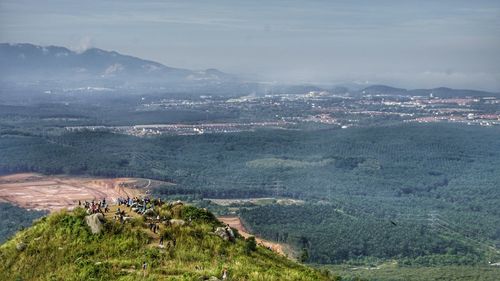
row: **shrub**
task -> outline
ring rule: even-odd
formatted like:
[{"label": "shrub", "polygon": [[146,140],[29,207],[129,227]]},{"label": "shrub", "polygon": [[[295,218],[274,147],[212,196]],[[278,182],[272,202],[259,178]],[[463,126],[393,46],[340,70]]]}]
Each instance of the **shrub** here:
[{"label": "shrub", "polygon": [[256,250],[257,246],[255,237],[253,236],[249,236],[245,241],[245,245],[244,249],[246,254],[248,255],[252,252]]}]

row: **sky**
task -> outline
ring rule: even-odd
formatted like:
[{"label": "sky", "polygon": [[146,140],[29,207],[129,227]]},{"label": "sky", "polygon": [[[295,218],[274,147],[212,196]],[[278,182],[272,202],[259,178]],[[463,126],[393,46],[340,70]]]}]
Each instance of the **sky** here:
[{"label": "sky", "polygon": [[355,83],[380,83],[409,88],[428,88],[441,86],[480,89],[500,92],[500,0],[423,0],[417,1],[399,0],[289,1],[262,0],[241,1],[235,0],[173,1],[121,0],[117,1],[99,0],[72,1],[64,0],[0,0],[0,42],[64,46],[79,51],[93,46],[156,61],[169,66],[192,69],[216,68],[222,71],[261,81],[273,81],[285,83],[318,83],[322,84]]}]

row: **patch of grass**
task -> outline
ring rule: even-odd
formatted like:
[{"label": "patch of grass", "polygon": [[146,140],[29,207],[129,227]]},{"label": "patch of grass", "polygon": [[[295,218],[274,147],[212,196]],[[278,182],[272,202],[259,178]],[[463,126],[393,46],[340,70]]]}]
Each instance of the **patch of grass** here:
[{"label": "patch of grass", "polygon": [[317,167],[321,167],[325,166],[334,162],[334,159],[327,159],[315,161],[309,161],[288,159],[284,159],[280,158],[271,157],[269,158],[264,158],[252,160],[247,162],[246,165],[251,168],[259,169],[282,168],[298,168]]}]

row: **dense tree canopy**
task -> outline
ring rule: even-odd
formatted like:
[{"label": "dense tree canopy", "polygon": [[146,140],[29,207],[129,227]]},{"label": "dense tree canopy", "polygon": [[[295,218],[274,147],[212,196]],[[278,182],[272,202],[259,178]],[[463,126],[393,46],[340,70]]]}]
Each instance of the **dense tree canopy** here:
[{"label": "dense tree canopy", "polygon": [[0,172],[5,173],[32,171],[47,173],[85,174],[100,176],[129,176],[171,181],[176,184],[155,189],[153,193],[163,196],[185,195],[198,198],[286,197],[305,200],[305,204],[293,206],[276,205],[244,209],[240,212],[248,227],[267,238],[292,244],[299,251],[305,247],[312,262],[338,262],[365,257],[388,258],[415,258],[419,256],[440,255],[456,263],[474,263],[488,260],[488,247],[500,243],[500,193],[498,189],[500,181],[500,128],[487,128],[446,124],[419,125],[407,124],[394,126],[303,131],[271,130],[226,134],[140,138],[103,132],[86,131],[59,135],[27,135],[4,130],[0,137]]}]

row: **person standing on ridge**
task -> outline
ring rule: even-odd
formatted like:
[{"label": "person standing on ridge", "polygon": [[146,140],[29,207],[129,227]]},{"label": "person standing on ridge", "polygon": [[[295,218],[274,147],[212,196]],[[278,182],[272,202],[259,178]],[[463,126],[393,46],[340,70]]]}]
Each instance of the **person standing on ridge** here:
[{"label": "person standing on ridge", "polygon": [[222,272],[222,280],[227,280],[228,278],[228,272],[227,268],[224,268]]},{"label": "person standing on ridge", "polygon": [[144,261],[142,265],[143,274],[144,278],[146,275],[147,263]]}]

